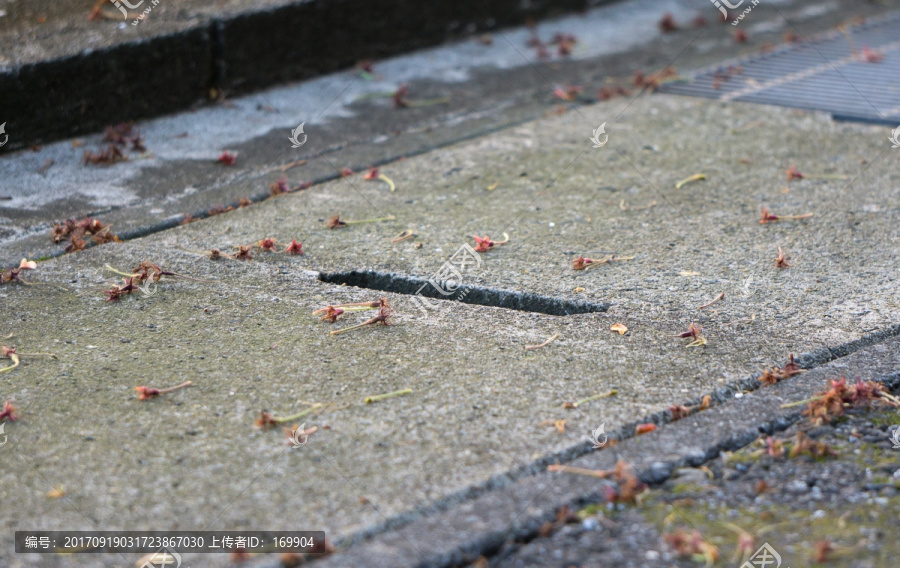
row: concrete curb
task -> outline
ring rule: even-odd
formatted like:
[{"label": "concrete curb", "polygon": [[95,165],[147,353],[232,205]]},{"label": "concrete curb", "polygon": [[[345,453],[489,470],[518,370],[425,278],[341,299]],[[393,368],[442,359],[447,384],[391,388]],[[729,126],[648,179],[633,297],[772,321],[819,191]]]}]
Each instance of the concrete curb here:
[{"label": "concrete curb", "polygon": [[571,0],[522,3],[517,0],[457,1],[445,0],[429,4],[427,11],[418,3],[356,0],[291,0],[281,6],[212,20],[186,30],[70,56],[28,64],[0,71],[0,91],[3,95],[3,116],[11,137],[0,153],[99,130],[105,125],[167,114],[208,101],[211,88],[221,89],[230,95],[252,92],[281,82],[300,80],[347,68],[364,59],[380,59],[477,33],[604,4],[619,0]]}]

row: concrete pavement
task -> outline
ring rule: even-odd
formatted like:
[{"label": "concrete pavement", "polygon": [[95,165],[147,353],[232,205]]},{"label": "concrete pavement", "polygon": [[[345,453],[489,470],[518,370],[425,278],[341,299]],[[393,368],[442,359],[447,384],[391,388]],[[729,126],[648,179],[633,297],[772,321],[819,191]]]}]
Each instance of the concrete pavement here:
[{"label": "concrete pavement", "polygon": [[[248,142],[249,168],[185,162],[171,177],[140,182],[158,186],[135,210],[112,181],[141,170],[90,169],[122,224],[145,236],[43,261],[24,280],[0,286],[0,337],[23,352],[53,352],[57,359],[24,358],[22,366],[0,376],[0,399],[15,399],[23,419],[7,425],[0,488],[7,532],[0,557],[12,566],[127,566],[131,556],[36,557],[9,553],[14,529],[322,529],[342,547],[372,536],[378,560],[393,566],[470,561],[518,531],[533,535],[535,522],[560,503],[588,497],[591,487],[574,479],[543,495],[546,465],[558,461],[608,468],[611,452],[591,452],[586,435],[603,423],[640,470],[652,473],[654,462],[701,464],[730,432],[738,437],[780,419],[778,396],[767,389],[735,400],[734,393],[758,387],[757,374],[796,353],[802,366],[819,369],[783,385],[793,400],[807,396],[825,379],[846,372],[892,381],[900,299],[896,283],[900,202],[894,171],[897,158],[882,127],[834,123],[823,114],[657,95],[597,103],[526,122],[546,100],[490,120],[467,114],[462,129],[425,137],[415,131],[430,115],[408,115],[407,130],[385,153],[359,142],[329,162],[321,154],[293,181],[321,176],[322,184],[188,224],[157,231],[148,220],[257,193],[281,173],[267,169],[290,158],[287,140]],[[452,300],[427,308],[408,289],[436,274],[459,248],[486,234],[499,241],[505,231],[511,240],[478,256],[481,265],[451,275],[464,285]],[[394,322],[331,337],[329,330],[366,320],[367,314],[350,314],[333,326],[310,315],[328,303],[368,301],[384,296],[395,308]],[[103,293],[119,278],[103,266],[127,270],[145,259],[193,279],[163,279],[152,295],[139,293],[106,303]],[[429,543],[444,511],[458,522],[479,514],[483,496],[510,529],[439,538],[431,559],[401,548]],[[290,449],[280,429],[264,432],[253,426],[263,408],[283,416],[315,404],[324,405],[299,421],[318,428],[303,448]],[[267,237],[304,242],[304,256],[256,251],[252,261],[210,260],[198,251],[252,244]],[[11,261],[44,249],[45,226],[24,231],[59,201],[32,203],[38,211],[12,230],[3,256]],[[714,404],[695,444],[682,444],[688,433],[665,424],[671,404],[697,405],[706,394]],[[325,181],[337,165],[374,163],[407,150],[420,154],[380,166],[397,188],[356,175]],[[194,385],[147,402],[136,399],[135,386],[168,387],[186,380]],[[598,259],[610,254],[635,257],[577,272],[571,264],[579,255]],[[325,222],[337,213],[347,221],[392,216],[392,220],[331,230]],[[327,560],[327,566],[357,565],[365,543]],[[707,345],[688,348],[691,338],[675,338],[693,322],[702,326]],[[778,215],[814,214],[808,219],[759,224],[763,206]],[[614,389],[618,394],[568,409],[562,404]],[[587,137],[604,122],[609,142],[595,149]],[[190,565],[225,566],[229,558],[189,557]],[[413,392],[367,405],[366,397],[403,389]],[[592,307],[592,313],[553,315],[555,306]],[[659,424],[659,431],[626,441],[645,421]],[[787,181],[785,170],[794,164],[808,179]],[[342,287],[341,282],[360,282],[360,273],[377,288]],[[779,246],[789,257],[790,268],[775,267]],[[43,199],[16,186],[15,200]],[[700,172],[707,178],[676,187],[677,182]],[[185,180],[196,180],[202,191],[182,191]],[[623,336],[609,329],[615,323],[629,328]],[[228,121],[225,109],[214,111],[216,121]],[[736,416],[733,430],[716,426]],[[403,229],[415,236],[393,243]],[[525,350],[556,335],[544,348]]]}]

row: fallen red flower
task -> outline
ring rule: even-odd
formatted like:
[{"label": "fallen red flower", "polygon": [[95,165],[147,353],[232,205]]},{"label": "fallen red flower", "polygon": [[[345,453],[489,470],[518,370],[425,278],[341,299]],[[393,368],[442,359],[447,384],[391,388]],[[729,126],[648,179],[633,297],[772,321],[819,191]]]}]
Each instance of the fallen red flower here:
[{"label": "fallen red flower", "polygon": [[292,239],[292,242],[284,249],[284,253],[285,252],[292,255],[303,255],[304,253],[302,249],[302,243],[297,243],[296,239]]},{"label": "fallen red flower", "polygon": [[236,153],[230,153],[224,150],[217,160],[217,162],[221,163],[226,166],[231,166],[235,163],[237,155]]},{"label": "fallen red flower", "polygon": [[4,421],[15,422],[19,418],[16,407],[8,400],[4,404],[3,410],[0,413],[0,424]]}]

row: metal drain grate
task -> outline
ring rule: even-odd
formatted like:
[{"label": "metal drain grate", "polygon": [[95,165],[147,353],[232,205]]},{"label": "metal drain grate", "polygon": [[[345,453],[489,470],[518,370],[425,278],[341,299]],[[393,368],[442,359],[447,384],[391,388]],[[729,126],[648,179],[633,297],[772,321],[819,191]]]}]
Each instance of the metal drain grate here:
[{"label": "metal drain grate", "polygon": [[[719,99],[725,101],[741,101],[831,112],[834,120],[847,120],[894,125],[900,124],[900,42],[897,35],[897,27],[900,23],[899,13],[847,30],[846,35],[836,31],[807,42],[788,45],[765,54],[725,63],[695,75],[687,81],[665,83],[659,88],[661,92]],[[865,61],[863,47],[884,58],[879,62]]]}]

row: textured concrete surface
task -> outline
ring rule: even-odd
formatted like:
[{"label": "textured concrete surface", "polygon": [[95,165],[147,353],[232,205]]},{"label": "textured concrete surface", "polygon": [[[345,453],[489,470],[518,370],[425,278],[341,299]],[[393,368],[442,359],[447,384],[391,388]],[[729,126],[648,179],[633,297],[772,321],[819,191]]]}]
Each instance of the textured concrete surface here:
[{"label": "textured concrete surface", "polygon": [[[293,1],[159,2],[155,5],[148,0],[130,3],[138,7],[124,18],[112,3],[98,2],[95,6],[110,17],[88,20],[92,4],[84,0],[46,7],[13,0],[0,4],[0,92],[4,93],[3,111],[9,114],[10,130],[16,134],[9,149],[97,130],[105,123],[156,116],[189,107],[207,99],[212,88],[234,93],[253,91],[279,82],[303,79],[353,66],[360,59],[378,58],[442,43],[450,39],[546,16],[587,8],[582,0],[523,5],[513,0],[485,2],[449,1],[432,3],[426,12],[416,3],[343,1]],[[141,11],[147,11],[145,20],[134,19]]]},{"label": "textured concrete surface", "polygon": [[[821,392],[829,380],[844,376],[883,382],[895,388],[900,384],[900,343],[895,336],[770,387],[766,387],[668,424],[656,432],[633,438],[573,460],[559,460],[562,464],[586,469],[611,470],[621,459],[648,484],[660,484],[681,468],[696,468],[726,452],[736,451],[765,434],[771,435],[786,428],[800,420],[800,408],[780,409],[781,404],[803,400]],[[602,501],[606,482],[569,472],[544,472],[483,495],[462,505],[382,535],[323,561],[320,565],[325,567],[368,566],[465,566],[483,555],[492,556],[505,544],[533,540],[545,522],[556,520],[556,511],[563,507],[575,509]],[[621,559],[628,566],[671,566],[671,557],[658,541],[658,533],[647,534],[638,525],[632,533],[607,537],[601,546],[617,552],[637,540],[636,550],[640,555]],[[604,550],[586,554],[580,546],[556,547],[557,556],[537,558],[552,566],[570,566],[574,555],[582,555],[582,566],[613,566],[616,557]],[[675,509],[661,513],[640,506],[635,509],[639,520],[661,525],[665,514],[682,523],[685,515],[676,503]],[[662,553],[655,559],[644,555],[649,549]],[[514,565],[491,558],[490,566]],[[782,541],[774,534],[771,543],[777,547]],[[787,483],[792,480],[776,480],[772,485]],[[272,566],[271,561],[261,561],[259,566]],[[887,514],[892,510],[873,503]],[[527,549],[518,558],[528,560]],[[531,548],[541,547],[538,539]]]},{"label": "textured concrete surface", "polygon": [[[458,115],[460,127],[442,130],[455,117],[409,108],[409,115],[384,108],[379,121],[347,136],[346,148],[330,139],[303,170],[289,170],[291,183],[310,178],[324,182],[293,194],[163,231],[181,215],[263,192],[279,174],[270,168],[300,157],[290,152],[286,137],[294,115],[261,119],[255,98],[238,100],[236,116],[221,107],[163,119],[145,126],[150,146],[166,157],[125,163],[108,169],[76,169],[77,156],[69,155],[45,172],[65,182],[49,197],[34,191],[28,167],[39,168],[46,155],[81,154],[70,142],[4,158],[5,264],[47,252],[47,220],[86,212],[102,203],[115,230],[143,237],[42,261],[35,272],[22,274],[31,285],[0,285],[0,342],[24,353],[53,351],[57,360],[26,357],[18,369],[0,375],[0,400],[14,399],[23,419],[5,426],[8,443],[0,448],[1,562],[15,566],[133,566],[133,557],[48,558],[10,555],[12,529],[323,529],[342,546],[374,535],[373,562],[420,561],[420,555],[403,553],[407,527],[417,527],[414,542],[434,544],[435,564],[469,561],[514,534],[528,534],[562,502],[583,500],[595,489],[582,479],[546,487],[545,465],[586,455],[585,435],[600,424],[624,440],[640,422],[663,422],[669,404],[696,404],[707,393],[722,405],[697,416],[713,421],[694,449],[684,447],[685,433],[662,426],[656,433],[622,443],[640,471],[663,478],[669,467],[654,462],[699,464],[720,449],[750,442],[760,427],[785,427],[789,420],[772,408],[772,391],[801,397],[857,352],[852,373],[884,379],[896,375],[900,193],[887,128],[833,123],[823,114],[659,96],[611,100],[522,123],[554,104],[546,76],[519,82],[507,108],[498,74],[484,105]],[[505,231],[511,241],[482,255],[480,270],[465,271],[463,285],[478,286],[465,299],[534,295],[523,311],[446,300],[424,310],[408,293],[410,284],[430,277],[464,243],[486,233],[498,240]],[[387,297],[396,309],[395,326],[364,329],[342,336],[327,333],[335,327],[366,319],[359,313],[332,327],[309,313],[325,304]],[[104,303],[102,291],[117,279],[104,265],[126,270],[145,259],[199,280],[163,281],[154,293]],[[259,432],[252,424],[262,408],[282,416],[319,402],[323,411],[300,420],[320,429],[298,450],[285,446],[282,431]],[[304,242],[305,256],[258,252],[252,262],[209,260],[194,251],[250,244],[266,237]],[[755,385],[754,376],[792,353],[806,366],[819,368],[754,398],[733,401],[734,390]],[[361,175],[324,181],[336,168],[385,162],[380,171],[397,183],[395,193]],[[340,286],[341,273],[369,270],[371,282],[392,276],[399,292]],[[194,386],[147,402],[136,400],[134,387],[164,387],[192,379]],[[604,311],[564,316],[535,313],[535,305],[601,305]],[[617,254],[636,258],[573,271],[574,257]],[[434,528],[444,509],[471,532],[448,538]],[[337,213],[347,220],[395,216],[389,221],[329,230],[324,222]],[[814,213],[812,219],[758,224],[760,207],[768,206],[776,215]],[[706,347],[685,347],[690,340],[675,337],[692,322],[702,324]],[[572,410],[562,403],[616,388],[619,394]],[[693,63],[717,57],[727,30],[703,46]],[[214,163],[218,150],[239,149],[239,165],[230,170]],[[365,397],[410,387],[410,395],[364,404]],[[847,18],[830,2],[813,5],[823,19]],[[690,31],[658,40],[681,49],[692,44]],[[605,122],[609,142],[593,149],[588,137]],[[402,134],[378,139],[396,115],[403,117]],[[606,467],[612,452],[590,454],[584,466]],[[227,566],[230,559],[190,557],[190,565]],[[328,127],[346,133],[356,116],[342,116]],[[422,82],[421,97],[442,96],[438,83]],[[784,170],[793,164],[809,178],[787,182]],[[779,246],[790,256],[791,268],[773,266]],[[272,108],[284,105],[305,88],[285,90]],[[156,143],[183,130],[198,139]],[[361,547],[327,560],[345,566]],[[698,172],[708,178],[676,188],[675,183]],[[558,333],[558,339],[538,350],[524,350]],[[402,230],[413,230],[409,241],[390,240]],[[609,331],[614,322],[628,326],[625,336]],[[842,174],[846,179],[816,179],[813,174]],[[260,119],[245,137],[233,133]],[[386,100],[353,109],[388,107]]]},{"label": "textured concrete surface", "polygon": [[[812,36],[850,17],[836,2],[758,6],[752,20],[742,24],[749,33],[748,43],[735,43],[730,26],[688,27],[698,6],[640,1],[597,8],[581,15],[538,23],[536,31],[545,42],[557,33],[573,33],[580,39],[570,57],[560,57],[552,50],[550,60],[538,61],[535,50],[526,46],[529,30],[512,29],[492,34],[492,45],[468,41],[374,62],[375,79],[368,80],[348,71],[231,100],[227,106],[217,105],[137,124],[150,154],[129,153],[130,160],[110,167],[83,166],[82,152],[106,147],[98,134],[77,139],[44,145],[39,151],[22,150],[0,157],[0,264],[17,263],[22,255],[38,257],[61,252],[44,235],[59,218],[94,214],[126,238],[174,225],[186,214],[196,216],[244,197],[261,198],[268,194],[268,185],[279,178],[281,165],[305,158],[309,162],[286,172],[291,184],[335,178],[343,166],[356,170],[422,152],[557,111],[562,102],[551,94],[555,86],[581,85],[585,100],[592,100],[603,85],[624,84],[637,96],[630,77],[637,69],[649,73],[672,63],[681,71],[740,55],[756,53],[768,43],[780,43],[785,31]],[[447,104],[394,110],[388,98],[364,99],[367,95],[392,91],[408,82],[412,100],[450,98]],[[668,9],[674,13],[683,28],[674,34],[660,34],[655,23]],[[288,137],[292,129],[305,120],[308,142],[299,149],[292,149]],[[239,153],[235,167],[225,168],[214,162],[223,149]],[[853,11],[862,15],[877,15],[887,7],[866,4]],[[10,121],[6,129],[12,141],[24,133]],[[116,120],[108,115],[96,128]],[[12,118],[3,107],[1,120]]]},{"label": "textured concrete surface", "polygon": [[[10,528],[41,522],[49,528],[149,527],[322,528],[335,540],[359,534],[416,510],[464,498],[469,491],[527,473],[573,447],[584,449],[583,437],[599,423],[627,432],[672,404],[688,403],[785,360],[788,352],[817,354],[819,360],[853,342],[888,332],[897,320],[896,255],[898,207],[881,128],[832,124],[821,116],[660,96],[637,101],[608,126],[610,144],[595,151],[587,140],[590,129],[620,108],[612,102],[514,128],[384,167],[398,190],[355,176],[122,244],[107,245],[40,263],[32,286],[4,285],[1,309],[15,345],[23,352],[54,351],[58,361],[33,360],[5,377],[6,393],[23,407],[23,419],[8,428],[14,460],[6,475]],[[609,312],[561,317],[451,302],[426,317],[407,296],[385,294],[398,309],[397,326],[334,337],[308,313],[327,302],[374,299],[383,293],[320,283],[312,270],[374,269],[427,275],[473,233],[509,231],[512,242],[489,252],[471,281],[488,287],[611,302]],[[104,263],[125,269],[146,257],[176,272],[219,281],[167,283],[154,295],[105,304],[99,291]],[[262,407],[288,414],[303,401],[338,405],[307,422],[322,428],[300,452],[284,449],[281,432],[259,433],[251,424]],[[259,253],[255,262],[213,262],[185,250],[227,249],[264,238],[300,239],[308,252],[302,258]],[[803,181],[784,193],[783,160],[790,144],[790,157],[803,169],[855,172],[864,156],[871,165],[850,191],[830,182]],[[636,259],[576,273],[566,252],[635,254]],[[760,226],[756,208],[765,202],[778,212],[815,210],[816,216],[804,222]],[[164,386],[191,378],[197,386],[145,404],[134,399],[138,384]],[[328,230],[323,221],[337,212],[351,220],[393,213],[397,220]],[[692,321],[702,322],[709,345],[686,349],[687,340],[674,337]],[[620,394],[572,413],[562,403],[614,388]],[[367,395],[411,387],[413,394],[374,405],[361,403]],[[785,246],[795,265],[779,272],[771,265],[775,248]],[[700,170],[712,178],[674,191],[673,181]],[[753,274],[754,292],[743,297],[726,288]],[[405,227],[418,233],[414,240],[391,244],[390,238]],[[725,289],[727,299],[700,313],[696,307]],[[560,339],[535,352],[522,349],[557,333]],[[51,486],[66,486],[67,499],[47,499]],[[543,422],[567,419],[564,435]],[[608,329],[622,322],[632,331],[621,336]],[[754,162],[742,170],[737,158],[749,155]],[[790,137],[780,126],[794,124]]]}]

